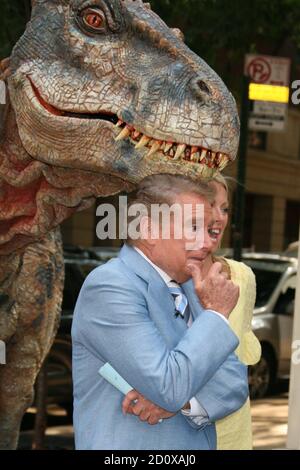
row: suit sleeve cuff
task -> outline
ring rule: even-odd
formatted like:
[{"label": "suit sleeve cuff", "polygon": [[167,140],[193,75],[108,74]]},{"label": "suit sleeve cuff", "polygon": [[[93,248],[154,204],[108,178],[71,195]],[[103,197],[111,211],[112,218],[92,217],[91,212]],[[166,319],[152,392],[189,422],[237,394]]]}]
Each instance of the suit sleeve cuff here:
[{"label": "suit sleeve cuff", "polygon": [[208,310],[211,312],[215,314],[219,317],[229,325],[229,322],[227,318],[223,315],[218,312],[213,310]]},{"label": "suit sleeve cuff", "polygon": [[207,418],[208,416],[206,411],[201,405],[198,400],[194,397],[190,399],[190,409],[188,410],[182,410],[182,413],[186,416],[193,417],[198,416]]}]

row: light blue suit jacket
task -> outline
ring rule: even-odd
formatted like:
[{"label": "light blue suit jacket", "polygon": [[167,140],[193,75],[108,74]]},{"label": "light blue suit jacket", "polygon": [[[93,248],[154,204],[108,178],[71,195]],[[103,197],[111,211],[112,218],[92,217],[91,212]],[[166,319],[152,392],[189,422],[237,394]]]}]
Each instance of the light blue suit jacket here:
[{"label": "light blue suit jacket", "polygon": [[[77,449],[179,450],[214,449],[216,445],[215,427],[213,422],[239,409],[247,399],[248,393],[247,371],[233,353],[238,344],[238,339],[227,324],[215,314],[202,308],[194,291],[192,280],[183,285],[194,320],[189,329],[183,319],[175,316],[174,301],[167,286],[155,269],[134,249],[125,245],[117,258],[95,269],[87,278],[80,293],[75,310],[72,329],[73,349],[74,415],[75,440]],[[99,368],[106,362],[110,363],[129,384],[154,403],[171,412],[177,412],[194,396],[207,411],[211,424],[199,428],[179,412],[173,417],[153,426],[143,422],[133,415],[123,416],[121,406],[124,396],[98,374]]]}]

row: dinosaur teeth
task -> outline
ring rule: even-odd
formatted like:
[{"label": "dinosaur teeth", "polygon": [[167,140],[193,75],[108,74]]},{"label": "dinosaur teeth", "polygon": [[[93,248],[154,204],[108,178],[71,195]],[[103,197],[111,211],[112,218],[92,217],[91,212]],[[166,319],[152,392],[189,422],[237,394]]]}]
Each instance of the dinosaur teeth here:
[{"label": "dinosaur teeth", "polygon": [[184,152],[186,148],[186,144],[179,144],[177,147],[176,153],[174,158],[175,160],[180,159],[181,156]]},{"label": "dinosaur teeth", "polygon": [[218,154],[219,160],[219,167],[218,165],[219,171],[221,171],[226,167],[228,160],[228,156],[225,154],[220,153]]},{"label": "dinosaur teeth", "polygon": [[141,132],[137,130],[131,125],[126,124],[125,122],[119,119],[115,127],[120,128],[120,132],[114,141],[120,141],[127,138],[130,138],[131,143],[135,144],[135,149],[141,149],[145,147],[150,148],[146,157],[150,157],[159,151],[163,153],[167,156],[175,160],[183,159],[191,163],[196,163],[205,165],[209,168],[215,168],[219,171],[222,171],[230,160],[230,158],[227,154],[220,152],[215,152],[211,150],[196,146],[190,146],[186,144],[181,144],[174,142],[157,140],[142,134]]},{"label": "dinosaur teeth", "polygon": [[134,131],[132,135],[132,137],[134,140],[138,139],[138,138],[141,134],[141,133],[135,130]]},{"label": "dinosaur teeth", "polygon": [[202,149],[200,157],[200,162],[203,162],[205,159],[207,154],[207,150],[206,149]]},{"label": "dinosaur teeth", "polygon": [[191,159],[193,162],[199,162],[200,157],[200,153],[198,152],[194,152],[193,154],[192,152]]},{"label": "dinosaur teeth", "polygon": [[225,162],[227,162],[228,157],[227,156],[226,154],[220,152],[218,153],[217,154],[217,159],[219,164],[221,164]]},{"label": "dinosaur teeth", "polygon": [[140,149],[144,147],[149,143],[151,139],[148,137],[144,135],[141,139],[136,145],[135,147],[136,149]]},{"label": "dinosaur teeth", "polygon": [[164,148],[164,153],[168,153],[172,147],[173,145],[173,143],[171,142],[166,142],[165,149]]},{"label": "dinosaur teeth", "polygon": [[161,141],[153,141],[153,143],[150,150],[147,155],[147,157],[149,157],[156,153],[159,148],[161,147],[162,143]]},{"label": "dinosaur teeth", "polygon": [[115,139],[115,141],[119,141],[124,139],[128,137],[131,133],[131,129],[127,126],[126,126]]}]

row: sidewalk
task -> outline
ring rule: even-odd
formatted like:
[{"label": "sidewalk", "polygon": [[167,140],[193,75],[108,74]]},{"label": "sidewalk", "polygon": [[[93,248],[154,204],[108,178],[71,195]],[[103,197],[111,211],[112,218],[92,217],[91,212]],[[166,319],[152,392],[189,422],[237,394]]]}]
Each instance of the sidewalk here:
[{"label": "sidewalk", "polygon": [[254,401],[251,406],[252,414],[254,449],[284,449],[286,444],[287,434],[288,410],[288,393],[284,393],[277,396]]}]

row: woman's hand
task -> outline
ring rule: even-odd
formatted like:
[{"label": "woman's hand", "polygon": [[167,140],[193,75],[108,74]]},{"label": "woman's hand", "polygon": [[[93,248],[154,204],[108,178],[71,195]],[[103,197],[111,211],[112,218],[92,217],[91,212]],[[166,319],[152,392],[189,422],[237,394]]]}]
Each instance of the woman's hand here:
[{"label": "woman's hand", "polygon": [[175,415],[175,413],[171,413],[161,408],[145,398],[145,397],[135,390],[133,390],[128,393],[123,401],[122,406],[123,413],[127,415],[127,413],[136,415],[141,421],[146,422],[151,425],[158,424],[163,419],[167,419]]}]

